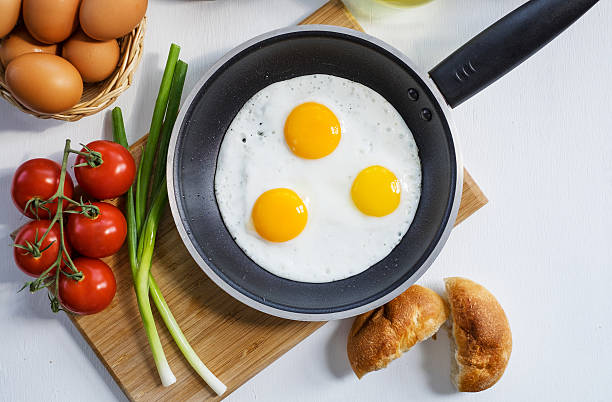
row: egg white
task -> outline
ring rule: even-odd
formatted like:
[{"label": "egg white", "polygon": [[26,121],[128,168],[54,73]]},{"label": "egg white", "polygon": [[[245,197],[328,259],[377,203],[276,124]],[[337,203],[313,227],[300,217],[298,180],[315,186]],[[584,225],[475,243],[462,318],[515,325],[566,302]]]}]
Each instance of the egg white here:
[{"label": "egg white", "polygon": [[[407,232],[417,209],[421,192],[421,167],[417,146],[409,129],[395,108],[379,94],[366,86],[335,76],[317,74],[298,77],[270,85],[253,96],[238,113],[226,133],[220,149],[215,180],[215,194],[224,223],[236,242],[251,259],[264,269],[278,276],[295,281],[317,283],[336,281],[361,273],[387,256]],[[293,108],[305,102],[318,102],[330,108],[341,122],[341,140],[334,152],[323,158],[315,160],[302,159],[291,152],[283,136],[285,120]],[[262,193],[273,188],[290,188],[300,195],[308,210],[308,222],[303,232],[294,239],[283,243],[268,242],[257,234],[251,220],[252,206]],[[401,199],[398,208],[391,214],[381,218],[367,216],[356,208],[350,194],[353,181],[360,171],[372,165],[381,165],[392,171],[401,182]]]}]

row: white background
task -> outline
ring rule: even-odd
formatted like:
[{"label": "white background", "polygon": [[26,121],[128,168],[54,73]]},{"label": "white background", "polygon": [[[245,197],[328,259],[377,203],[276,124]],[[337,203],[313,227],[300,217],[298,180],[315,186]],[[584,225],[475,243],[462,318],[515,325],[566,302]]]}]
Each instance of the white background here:
[{"label": "white background", "polygon": [[[482,283],[498,297],[510,320],[515,345],[508,369],[498,386],[476,396],[455,393],[449,382],[449,357],[447,335],[422,343],[387,368],[358,381],[350,371],[344,349],[350,321],[328,324],[231,395],[229,401],[452,400],[511,401],[538,400],[609,400],[612,390],[612,338],[610,286],[612,282],[612,94],[612,2],[603,1],[543,51],[453,113],[467,166],[492,202],[454,231],[445,250],[419,283],[440,287],[442,277],[462,275]],[[0,99],[0,338],[0,400],[122,400],[126,399],[65,315],[50,314],[45,295],[15,294],[26,277],[14,267],[8,234],[25,221],[12,206],[9,193],[12,172],[23,160],[41,156],[58,159],[66,136],[78,143],[111,136],[108,112],[73,123],[40,120],[24,115]],[[130,141],[134,141],[147,131],[164,61],[171,40],[182,45],[182,57],[191,65],[186,87],[188,93],[201,75],[225,52],[249,38],[272,29],[296,23],[323,4],[325,0],[219,0],[215,1],[151,0],[148,13],[149,21],[144,57],[133,86],[116,103],[123,108]],[[362,0],[352,0],[352,7],[365,30],[406,52],[424,72],[491,23],[521,4],[522,0],[442,0],[408,11],[385,11]]]}]

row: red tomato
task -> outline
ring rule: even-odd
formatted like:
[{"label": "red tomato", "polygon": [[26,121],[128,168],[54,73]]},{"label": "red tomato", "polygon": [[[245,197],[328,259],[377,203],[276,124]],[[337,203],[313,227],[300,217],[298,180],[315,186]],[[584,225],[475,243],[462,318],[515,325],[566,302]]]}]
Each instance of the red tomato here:
[{"label": "red tomato", "polygon": [[[116,281],[113,273],[110,267],[105,263],[98,259],[80,257],[74,260],[75,267],[83,274],[83,278],[78,281],[60,274],[59,285],[59,299],[65,309],[77,314],[93,314],[102,311],[111,303],[116,291]],[[70,272],[66,267],[63,271]]]},{"label": "red tomato", "polygon": [[[11,192],[13,200],[17,208],[28,217],[35,218],[32,206],[26,211],[24,211],[27,203],[31,199],[46,200],[52,197],[56,192],[59,186],[61,167],[58,163],[48,159],[37,158],[27,161],[19,166],[13,178]],[[66,174],[64,186],[64,196],[72,198],[74,188],[72,180],[69,174]],[[41,219],[48,219],[49,215],[47,211],[43,209],[38,209],[38,217]],[[51,214],[55,214],[57,207],[57,201],[46,206],[51,210]],[[67,207],[67,200],[62,204]]]},{"label": "red tomato", "polygon": [[96,217],[92,218],[82,214],[70,214],[67,226],[67,231],[73,248],[81,254],[88,257],[97,258],[101,258],[109,256],[116,253],[121,247],[125,240],[127,232],[127,222],[121,211],[116,207],[110,204],[103,202],[94,202],[93,205],[99,208],[100,213]]},{"label": "red tomato", "polygon": [[[134,181],[136,173],[136,165],[134,159],[127,149],[116,143],[109,141],[100,140],[92,142],[87,145],[89,149],[100,153],[103,163],[96,167],[85,166],[75,167],[75,175],[78,182],[85,192],[92,197],[100,200],[114,198],[126,193]],[[86,158],[80,155],[78,155],[75,166],[86,162]],[[88,152],[84,148],[81,152]]]},{"label": "red tomato", "polygon": [[[19,247],[14,247],[14,258],[17,265],[22,271],[28,275],[35,277],[39,276],[48,268],[56,262],[60,249],[60,229],[58,224],[56,223],[45,237],[39,247],[39,250],[45,250],[37,256]],[[38,221],[32,221],[21,228],[15,240],[15,245],[20,245],[27,246],[27,242],[34,244],[38,242],[43,236],[47,230],[51,222],[48,220],[42,220]],[[70,244],[65,239],[65,246],[69,254],[71,250]]]}]

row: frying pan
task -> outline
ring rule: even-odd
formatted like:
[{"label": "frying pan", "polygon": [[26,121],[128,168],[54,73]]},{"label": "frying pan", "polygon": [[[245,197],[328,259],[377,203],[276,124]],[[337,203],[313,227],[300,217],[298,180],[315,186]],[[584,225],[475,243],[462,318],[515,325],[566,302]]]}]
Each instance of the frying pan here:
[{"label": "frying pan", "polygon": [[[492,83],[549,42],[593,6],[598,0],[532,0],[488,28],[426,74],[419,74],[411,61],[398,50],[371,36],[344,28],[316,25],[286,28],[265,34],[238,46],[213,66],[187,98],[172,137],[167,165],[168,187],[171,210],[180,235],[193,258],[214,282],[233,297],[258,310],[287,319],[318,321],[345,318],[371,310],[391,300],[413,284],[427,269],[440,252],[450,233],[457,215],[462,192],[463,170],[449,111]],[[414,135],[422,165],[422,194],[412,225],[397,247],[385,258],[359,275],[329,283],[301,283],[278,277],[261,268],[241,250],[225,227],[215,199],[214,182],[218,153],[225,133],[237,113],[254,94],[274,82],[314,73],[335,75],[366,85],[380,94],[396,108]]]}]

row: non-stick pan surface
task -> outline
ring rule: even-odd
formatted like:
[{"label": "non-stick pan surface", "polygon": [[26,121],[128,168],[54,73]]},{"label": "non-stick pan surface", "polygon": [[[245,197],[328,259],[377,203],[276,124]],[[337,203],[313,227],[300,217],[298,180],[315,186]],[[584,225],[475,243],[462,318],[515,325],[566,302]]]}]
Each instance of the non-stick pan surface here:
[{"label": "non-stick pan surface", "polygon": [[[257,38],[237,49],[216,65],[190,97],[173,139],[169,164],[170,187],[174,192],[171,202],[180,231],[192,255],[215,282],[239,299],[258,309],[287,318],[310,320],[338,318],[357,314],[391,299],[417,280],[432,261],[447,237],[457,212],[462,174],[449,124],[439,98],[410,66],[408,60],[398,52],[372,37],[346,29],[317,26],[309,26],[282,30]],[[419,149],[422,166],[422,195],[413,223],[399,245],[386,258],[359,275],[340,281],[318,284],[295,282],[270,274],[248,258],[233,240],[224,224],[215,200],[214,181],[218,152],[225,133],[238,111],[258,91],[275,82],[303,75],[318,73],[339,76],[368,86],[386,98],[399,112],[412,131]],[[273,154],[269,163],[275,163]]]}]

